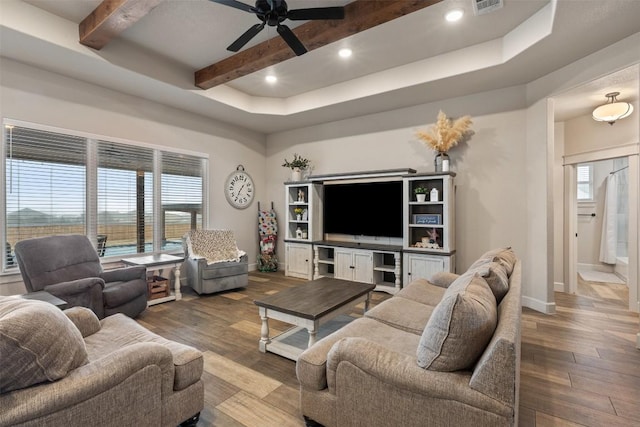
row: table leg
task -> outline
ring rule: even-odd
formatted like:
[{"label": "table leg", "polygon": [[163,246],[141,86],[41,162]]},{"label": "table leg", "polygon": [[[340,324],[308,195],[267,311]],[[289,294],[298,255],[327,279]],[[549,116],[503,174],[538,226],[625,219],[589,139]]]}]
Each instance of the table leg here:
[{"label": "table leg", "polygon": [[319,327],[318,322],[314,322],[314,327],[313,325],[312,329],[308,329],[309,338],[308,342],[308,346],[307,348],[311,347],[316,341],[316,337],[318,328]]},{"label": "table leg", "polygon": [[174,289],[174,293],[176,300],[181,300],[182,297],[181,292],[181,280],[180,282],[181,271],[180,269],[181,265],[177,264],[174,271],[175,277]]},{"label": "table leg", "polygon": [[270,341],[269,336],[269,332],[268,319],[266,311],[264,308],[260,308],[259,310],[262,323],[261,326],[261,338],[259,344],[259,348],[262,353],[266,352],[266,348]]},{"label": "table leg", "polygon": [[363,313],[366,313],[369,309],[371,296],[371,292],[367,293],[366,299],[364,303],[364,309]]}]

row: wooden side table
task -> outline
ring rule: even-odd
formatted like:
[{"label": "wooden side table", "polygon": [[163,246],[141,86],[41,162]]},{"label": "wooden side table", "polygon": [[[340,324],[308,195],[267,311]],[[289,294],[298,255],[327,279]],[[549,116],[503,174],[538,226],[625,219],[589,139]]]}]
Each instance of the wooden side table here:
[{"label": "wooden side table", "polygon": [[122,259],[123,264],[127,266],[145,266],[148,272],[160,271],[169,268],[174,268],[174,291],[167,296],[147,301],[148,306],[170,301],[179,300],[182,298],[181,294],[180,271],[181,264],[184,260],[184,257],[165,254],[155,254],[146,256],[127,258]]},{"label": "wooden side table", "polygon": [[38,291],[32,292],[26,294],[20,295],[21,298],[26,299],[37,300],[46,302],[54,305],[62,310],[66,309],[68,306],[67,302],[45,291]]}]

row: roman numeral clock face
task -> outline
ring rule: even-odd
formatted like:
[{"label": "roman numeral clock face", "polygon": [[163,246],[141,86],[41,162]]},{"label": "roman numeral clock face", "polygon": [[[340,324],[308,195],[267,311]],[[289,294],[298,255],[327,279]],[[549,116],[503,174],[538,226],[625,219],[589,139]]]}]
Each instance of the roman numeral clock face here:
[{"label": "roman numeral clock face", "polygon": [[253,199],[255,190],[252,178],[244,171],[244,168],[241,164],[236,171],[228,176],[225,186],[225,195],[229,203],[234,207],[238,209],[245,209],[250,205]]}]

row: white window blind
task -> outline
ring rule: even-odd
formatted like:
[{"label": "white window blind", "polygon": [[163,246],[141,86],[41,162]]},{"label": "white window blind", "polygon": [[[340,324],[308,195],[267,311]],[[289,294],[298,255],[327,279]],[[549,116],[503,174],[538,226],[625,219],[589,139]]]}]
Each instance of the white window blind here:
[{"label": "white window blind", "polygon": [[116,142],[69,134],[39,126],[34,127],[9,125],[6,120],[0,152],[0,164],[4,170],[4,185],[0,186],[5,209],[0,209],[0,236],[4,236],[5,244],[0,246],[3,271],[16,266],[13,248],[18,241],[35,237],[65,234],[86,234],[96,245],[100,256],[119,257],[139,253],[181,250],[181,237],[190,229],[204,227],[203,208],[206,204],[205,183],[208,165],[206,157],[193,154],[178,153],[133,143]]},{"label": "white window blind", "polygon": [[207,162],[200,157],[163,151],[161,161],[162,174],[161,179],[162,233],[162,246],[167,249],[180,247],[182,236],[191,229],[202,228],[203,185],[204,171]]},{"label": "white window blind", "polygon": [[15,265],[12,249],[19,240],[52,235],[85,233],[86,205],[85,189],[86,175],[86,147],[84,139],[52,132],[18,127],[7,127],[5,131],[4,157],[5,161],[5,198],[6,202],[5,219],[5,268]]},{"label": "white window blind", "polygon": [[577,197],[579,201],[589,201],[593,200],[593,164],[581,164],[577,166]]},{"label": "white window blind", "polygon": [[97,231],[100,241],[104,242],[106,255],[123,255],[149,252],[153,252],[153,150],[148,148],[104,141],[97,142]]}]

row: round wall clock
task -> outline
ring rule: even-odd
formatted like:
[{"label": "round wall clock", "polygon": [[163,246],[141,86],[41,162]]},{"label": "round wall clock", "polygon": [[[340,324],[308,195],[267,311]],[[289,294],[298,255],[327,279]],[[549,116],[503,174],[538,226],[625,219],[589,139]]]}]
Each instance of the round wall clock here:
[{"label": "round wall clock", "polygon": [[255,190],[253,181],[242,165],[238,165],[237,169],[229,175],[225,183],[225,195],[229,203],[234,207],[238,209],[245,209],[250,205],[253,199]]}]

